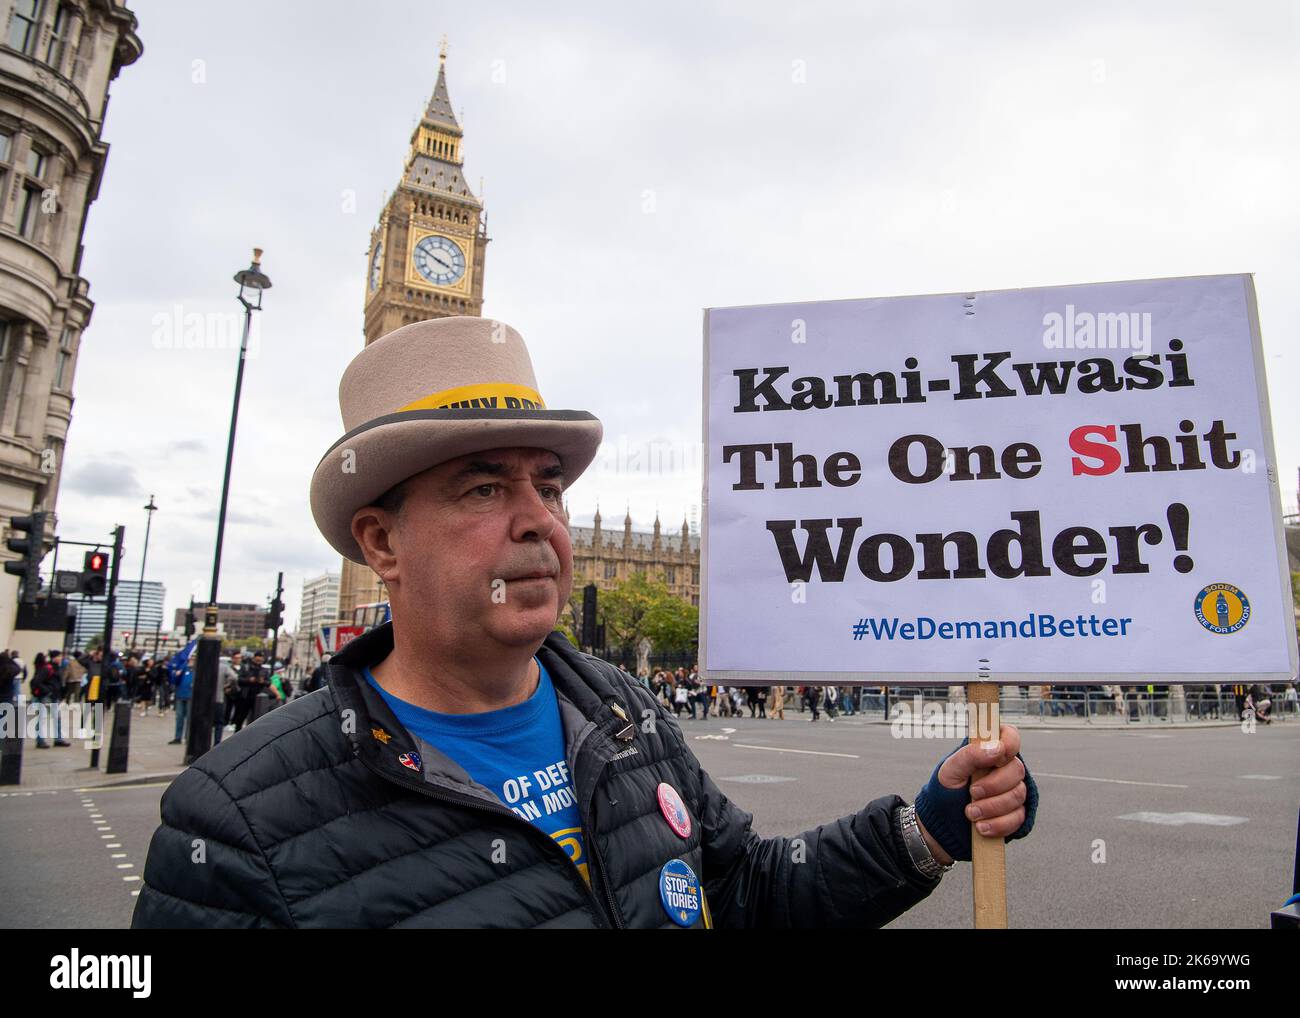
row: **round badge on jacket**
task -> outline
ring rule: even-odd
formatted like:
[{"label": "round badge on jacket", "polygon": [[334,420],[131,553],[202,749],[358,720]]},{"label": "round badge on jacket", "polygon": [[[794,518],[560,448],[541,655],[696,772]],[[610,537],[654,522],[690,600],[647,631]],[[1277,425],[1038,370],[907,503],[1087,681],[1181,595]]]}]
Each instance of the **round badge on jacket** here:
[{"label": "round badge on jacket", "polygon": [[692,823],[690,815],[682,798],[675,788],[666,782],[658,784],[657,792],[658,802],[662,813],[672,830],[680,837],[684,839],[689,838],[692,830]]},{"label": "round badge on jacket", "polygon": [[700,916],[702,907],[702,893],[700,883],[696,875],[687,863],[680,859],[672,859],[661,868],[659,879],[661,902],[666,913],[673,922],[682,927],[691,927]]}]

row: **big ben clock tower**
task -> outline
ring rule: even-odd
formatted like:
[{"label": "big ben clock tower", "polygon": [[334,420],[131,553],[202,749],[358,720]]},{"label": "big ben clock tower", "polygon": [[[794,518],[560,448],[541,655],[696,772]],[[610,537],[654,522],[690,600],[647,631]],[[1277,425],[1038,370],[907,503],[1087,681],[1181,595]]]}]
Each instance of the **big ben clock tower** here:
[{"label": "big ben clock tower", "polygon": [[[488,240],[483,202],[472,193],[463,171],[463,133],[451,106],[445,78],[446,46],[444,38],[434,92],[411,138],[400,182],[383,209],[372,235],[366,268],[364,330],[366,345],[406,324],[434,318],[457,315],[481,316],[485,250]],[[354,606],[385,599],[379,579],[366,565],[344,560],[339,584],[339,618],[351,623]]]}]

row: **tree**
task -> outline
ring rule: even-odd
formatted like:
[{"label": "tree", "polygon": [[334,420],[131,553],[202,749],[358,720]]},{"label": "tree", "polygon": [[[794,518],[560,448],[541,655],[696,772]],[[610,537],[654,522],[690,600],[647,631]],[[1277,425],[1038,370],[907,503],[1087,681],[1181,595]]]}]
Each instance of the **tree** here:
[{"label": "tree", "polygon": [[639,572],[599,595],[599,613],[606,627],[606,640],[610,645],[634,650],[642,638],[648,638],[658,653],[691,650],[698,640],[698,608],[672,595],[665,584]]}]

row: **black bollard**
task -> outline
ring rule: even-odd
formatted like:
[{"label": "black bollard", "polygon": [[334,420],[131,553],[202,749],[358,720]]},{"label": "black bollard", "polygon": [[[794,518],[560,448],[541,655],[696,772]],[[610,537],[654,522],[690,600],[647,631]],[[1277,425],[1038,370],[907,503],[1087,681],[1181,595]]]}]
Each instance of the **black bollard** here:
[{"label": "black bollard", "polygon": [[266,714],[272,709],[272,697],[266,692],[258,693],[254,701],[251,720],[254,721]]},{"label": "black bollard", "polygon": [[106,773],[127,773],[128,763],[132,704],[128,698],[119,698],[114,704],[110,743],[106,768]]},{"label": "black bollard", "polygon": [[25,710],[12,700],[0,700],[0,710],[9,715],[3,721],[4,732],[0,739],[0,785],[19,785],[21,777],[23,736],[26,728]]},{"label": "black bollard", "polygon": [[209,750],[212,746],[216,708],[215,699],[219,679],[220,657],[222,645],[220,638],[205,634],[198,642],[195,658],[194,677],[190,705],[188,738],[184,763],[191,764]]}]

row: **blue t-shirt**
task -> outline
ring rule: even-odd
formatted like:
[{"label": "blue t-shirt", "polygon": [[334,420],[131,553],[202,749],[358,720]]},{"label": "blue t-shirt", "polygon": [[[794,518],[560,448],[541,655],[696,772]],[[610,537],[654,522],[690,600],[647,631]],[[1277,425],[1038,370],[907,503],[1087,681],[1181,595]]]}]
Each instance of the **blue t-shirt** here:
[{"label": "blue t-shirt", "polygon": [[383,697],[398,720],[411,733],[423,739],[457,762],[478,783],[488,788],[517,815],[537,826],[563,847],[585,880],[589,880],[580,812],[568,765],[556,691],[540,660],[538,688],[527,701],[500,710],[470,714],[445,714],[419,707],[389,694],[366,668],[365,677]]}]

